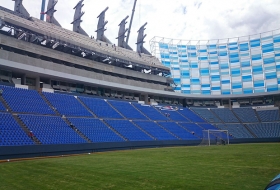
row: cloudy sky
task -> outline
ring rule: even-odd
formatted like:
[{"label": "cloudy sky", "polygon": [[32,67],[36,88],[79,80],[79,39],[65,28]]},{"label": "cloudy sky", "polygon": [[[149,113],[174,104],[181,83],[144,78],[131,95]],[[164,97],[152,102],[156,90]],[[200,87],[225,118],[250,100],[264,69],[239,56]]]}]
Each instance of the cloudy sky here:
[{"label": "cloudy sky", "polygon": [[[147,35],[146,40],[146,48],[150,50],[148,41],[155,36],[177,39],[196,40],[198,39],[203,40],[225,38],[249,35],[272,30],[280,28],[280,0],[138,0],[136,9],[129,43],[131,47],[135,48],[135,44],[137,36],[137,31],[142,24],[148,22],[146,31]],[[109,9],[106,13],[106,18],[109,22],[105,34],[113,43],[117,43],[116,39],[118,31],[118,25],[122,19],[131,14],[134,0],[84,0],[84,4],[83,11],[85,11],[82,26],[85,31],[90,35],[96,36],[95,29],[96,31],[98,21],[97,16],[109,5]],[[74,12],[73,8],[79,0],[58,0],[55,16],[63,27],[71,30]],[[39,17],[41,6],[41,0],[23,0],[23,4],[31,15],[35,17]],[[11,0],[0,0],[0,5],[13,10],[14,2]]]}]

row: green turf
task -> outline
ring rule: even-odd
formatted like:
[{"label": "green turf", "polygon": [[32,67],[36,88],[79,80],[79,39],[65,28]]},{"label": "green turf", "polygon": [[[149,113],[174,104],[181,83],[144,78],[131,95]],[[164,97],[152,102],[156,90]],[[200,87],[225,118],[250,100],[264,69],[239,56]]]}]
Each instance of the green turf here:
[{"label": "green turf", "polygon": [[249,144],[222,146],[200,147],[186,147],[164,148],[109,152],[67,157],[41,159],[37,160],[14,162],[7,162],[0,164],[0,190],[27,189],[120,189],[124,190],[149,189],[165,189],[172,190],[179,189],[186,190],[205,189],[250,190],[263,189],[273,177],[280,173],[280,143],[271,143],[269,144]]}]

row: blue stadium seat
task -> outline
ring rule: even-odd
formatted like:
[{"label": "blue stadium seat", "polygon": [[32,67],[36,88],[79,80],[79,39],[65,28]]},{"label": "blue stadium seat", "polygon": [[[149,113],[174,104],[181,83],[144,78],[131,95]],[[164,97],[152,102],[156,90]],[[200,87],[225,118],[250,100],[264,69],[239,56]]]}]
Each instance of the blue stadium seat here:
[{"label": "blue stadium seat", "polygon": [[275,122],[271,123],[265,123],[251,124],[247,124],[248,127],[255,133],[257,137],[262,138],[267,138],[280,137],[280,123],[278,122]]},{"label": "blue stadium seat", "polygon": [[1,101],[0,104],[0,111],[6,111],[6,110],[3,104],[2,103]]},{"label": "blue stadium seat", "polygon": [[232,109],[233,111],[239,118],[242,122],[247,123],[259,122],[257,117],[253,109],[251,108],[236,108]]},{"label": "blue stadium seat", "polygon": [[67,95],[55,93],[42,92],[45,96],[56,109],[60,114],[68,116],[76,116],[93,117],[93,116],[86,108],[82,106],[78,100],[73,96],[71,95]]},{"label": "blue stadium seat", "polygon": [[183,140],[199,140],[199,138],[195,136],[174,122],[159,122],[157,123],[166,129],[166,130],[170,131],[170,132]]},{"label": "blue stadium seat", "polygon": [[80,131],[86,136],[93,142],[97,143],[98,142],[116,142],[125,141],[113,131],[109,128],[101,121],[99,119],[89,118],[68,118],[69,121]]},{"label": "blue stadium seat", "polygon": [[114,118],[118,119],[122,118],[123,120],[123,117],[108,104],[104,99],[94,98],[83,97],[79,97],[80,100],[95,114],[96,114],[97,117],[102,118]]},{"label": "blue stadium seat", "polygon": [[86,141],[82,138],[69,126],[63,121],[61,117],[55,116],[44,116],[24,115],[19,115],[20,118],[24,123],[33,133],[41,142],[43,144],[69,144],[82,143],[86,143]]},{"label": "blue stadium seat", "polygon": [[222,121],[218,118],[217,118],[215,114],[214,114],[209,110],[206,108],[190,108],[199,115],[206,120],[211,123],[222,123]]},{"label": "blue stadium seat", "polygon": [[129,121],[127,120],[106,120],[107,123],[112,127],[119,133],[123,136],[130,141],[141,141],[154,140],[146,134]]},{"label": "blue stadium seat", "polygon": [[139,103],[134,103],[134,106],[148,117],[152,120],[158,121],[163,120],[170,120],[160,112],[153,107],[153,106],[138,104]]},{"label": "blue stadium seat", "polygon": [[137,110],[128,102],[123,101],[119,101],[109,100],[108,102],[119,111],[122,115],[128,119],[139,119],[148,120],[144,115]]},{"label": "blue stadium seat", "polygon": [[187,118],[178,113],[177,111],[173,110],[160,110],[162,114],[169,114],[170,116],[169,115],[170,120],[174,121],[189,122],[190,122]]},{"label": "blue stadium seat", "polygon": [[0,113],[0,146],[6,146],[33,145],[34,143],[22,129],[19,125],[14,119],[11,114],[5,113]]},{"label": "blue stadium seat", "polygon": [[279,110],[270,110],[258,111],[257,109],[257,114],[258,114],[262,122],[278,121],[280,120],[279,115]]},{"label": "blue stadium seat", "polygon": [[177,111],[179,112],[186,117],[192,122],[205,123],[205,121],[200,117],[193,112],[187,108],[183,108]]},{"label": "blue stadium seat", "polygon": [[194,123],[178,123],[189,131],[192,132],[194,132],[195,135],[200,137],[201,138],[203,137],[203,133],[202,131],[203,129],[196,124]]},{"label": "blue stadium seat", "polygon": [[210,109],[214,112],[225,122],[228,123],[239,123],[239,121],[232,112],[232,111],[227,108],[218,108],[214,109]]},{"label": "blue stadium seat", "polygon": [[152,136],[156,138],[156,140],[179,140],[171,134],[169,133],[158,125],[157,123],[150,121],[133,121],[133,122],[144,130]]},{"label": "blue stadium seat", "polygon": [[231,134],[233,137],[238,138],[253,138],[253,136],[251,134],[243,125],[239,124],[218,124],[217,127],[222,130],[228,130],[229,134]]},{"label": "blue stadium seat", "polygon": [[14,113],[15,112],[28,113],[41,114],[52,115],[56,114],[54,112],[47,104],[38,93],[37,91],[11,87],[7,86],[0,86],[3,90],[3,97]]},{"label": "blue stadium seat", "polygon": [[[221,130],[217,128],[210,124],[199,124],[200,126],[206,130]],[[227,136],[224,132],[222,135],[223,138],[227,138]],[[230,136],[229,138],[231,138]]]}]

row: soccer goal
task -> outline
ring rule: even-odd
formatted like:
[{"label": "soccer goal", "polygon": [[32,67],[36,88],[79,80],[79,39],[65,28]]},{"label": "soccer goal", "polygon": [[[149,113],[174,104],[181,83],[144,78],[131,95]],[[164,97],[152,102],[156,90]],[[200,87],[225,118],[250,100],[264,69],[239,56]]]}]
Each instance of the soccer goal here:
[{"label": "soccer goal", "polygon": [[211,129],[207,130],[203,130],[203,135],[202,142],[199,144],[202,146],[221,145],[225,145],[229,144],[229,135],[228,130],[214,130]]}]

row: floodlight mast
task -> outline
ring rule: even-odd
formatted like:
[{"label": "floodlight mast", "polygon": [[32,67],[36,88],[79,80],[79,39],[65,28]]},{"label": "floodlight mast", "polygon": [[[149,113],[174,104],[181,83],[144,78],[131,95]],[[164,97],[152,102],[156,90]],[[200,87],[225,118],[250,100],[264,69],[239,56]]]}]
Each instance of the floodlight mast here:
[{"label": "floodlight mast", "polygon": [[130,33],[133,20],[135,9],[137,1],[138,0],[135,0],[134,3],[134,4],[133,8],[130,22],[127,36],[126,41],[126,46],[127,48],[128,44]]},{"label": "floodlight mast", "polygon": [[46,0],[42,0],[41,10],[40,19],[41,20],[43,21],[44,19],[44,14],[43,14],[45,10],[45,6]]}]

